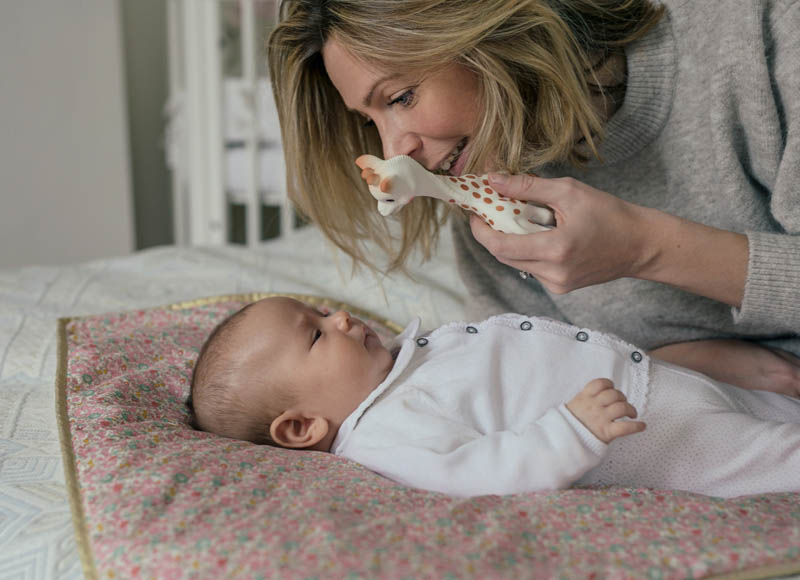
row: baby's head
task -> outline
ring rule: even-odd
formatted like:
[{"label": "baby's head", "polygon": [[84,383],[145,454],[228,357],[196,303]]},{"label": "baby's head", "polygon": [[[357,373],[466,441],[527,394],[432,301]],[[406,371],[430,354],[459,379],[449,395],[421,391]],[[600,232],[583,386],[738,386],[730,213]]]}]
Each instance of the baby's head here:
[{"label": "baby's head", "polygon": [[272,297],[249,304],[219,324],[204,343],[194,368],[189,403],[195,428],[231,438],[301,449],[305,448],[328,451],[342,422],[386,377],[393,364],[392,356],[372,330],[359,320],[342,311],[327,315],[299,301],[286,297]]}]

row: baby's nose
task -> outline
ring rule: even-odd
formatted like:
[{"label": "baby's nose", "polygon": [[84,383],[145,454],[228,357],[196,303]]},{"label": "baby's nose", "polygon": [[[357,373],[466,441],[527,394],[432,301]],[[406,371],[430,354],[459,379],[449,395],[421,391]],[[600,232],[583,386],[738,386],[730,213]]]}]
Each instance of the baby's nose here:
[{"label": "baby's nose", "polygon": [[336,322],[337,326],[341,328],[345,331],[349,330],[351,323],[351,319],[350,315],[347,311],[341,310],[334,313],[333,317]]}]

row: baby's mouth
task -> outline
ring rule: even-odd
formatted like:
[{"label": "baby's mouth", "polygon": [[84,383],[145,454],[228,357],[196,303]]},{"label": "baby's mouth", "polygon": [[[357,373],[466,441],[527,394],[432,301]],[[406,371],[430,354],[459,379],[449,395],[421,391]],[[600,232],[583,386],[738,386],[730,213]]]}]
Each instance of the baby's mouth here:
[{"label": "baby's mouth", "polygon": [[454,167],[460,156],[463,152],[469,138],[464,137],[456,146],[440,165],[436,169],[436,173],[445,174],[449,174],[450,170]]}]

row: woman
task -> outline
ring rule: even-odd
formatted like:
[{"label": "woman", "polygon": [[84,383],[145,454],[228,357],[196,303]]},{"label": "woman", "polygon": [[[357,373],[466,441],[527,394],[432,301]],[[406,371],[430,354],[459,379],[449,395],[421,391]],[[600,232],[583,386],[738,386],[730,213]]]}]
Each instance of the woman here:
[{"label": "woman", "polygon": [[410,155],[429,169],[453,173],[499,171],[515,174],[534,171],[542,177],[518,176],[492,182],[501,193],[550,206],[558,226],[549,232],[521,236],[496,233],[477,220],[452,219],[461,273],[472,296],[471,314],[483,316],[502,311],[529,312],[607,331],[654,351],[657,356],[703,371],[722,381],[798,395],[798,359],[782,349],[800,354],[800,236],[800,47],[795,34],[800,22],[800,2],[746,2],[732,11],[728,2],[665,2],[663,7],[644,0],[297,0],[283,2],[283,18],[270,40],[270,67],[280,116],[293,200],[334,242],[359,261],[370,263],[359,241],[371,238],[397,257],[391,267],[401,267],[415,245],[427,251],[435,241],[445,211],[424,197],[402,211],[402,237],[396,245],[368,198],[352,159],[361,154]]}]

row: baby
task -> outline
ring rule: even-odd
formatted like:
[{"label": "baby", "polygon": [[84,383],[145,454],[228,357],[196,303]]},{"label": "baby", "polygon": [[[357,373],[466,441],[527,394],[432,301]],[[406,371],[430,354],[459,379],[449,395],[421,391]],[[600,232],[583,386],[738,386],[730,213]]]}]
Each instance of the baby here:
[{"label": "baby", "polygon": [[765,391],[750,391],[720,383],[692,371],[655,360],[618,338],[547,319],[508,314],[471,324],[451,323],[422,336],[415,320],[387,347],[367,325],[343,311],[328,315],[291,298],[273,297],[250,304],[219,325],[205,342],[194,369],[189,403],[195,428],[234,438],[295,449],[319,450],[341,455],[402,484],[462,497],[566,488],[573,484],[609,484],[679,489],[722,497],[782,491],[800,491],[800,400]]}]

